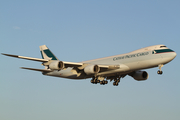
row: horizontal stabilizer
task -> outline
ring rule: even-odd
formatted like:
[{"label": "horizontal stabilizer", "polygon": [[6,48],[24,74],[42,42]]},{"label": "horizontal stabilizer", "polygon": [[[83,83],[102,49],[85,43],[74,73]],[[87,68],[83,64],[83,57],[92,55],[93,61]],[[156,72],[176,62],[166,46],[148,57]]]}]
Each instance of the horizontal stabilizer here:
[{"label": "horizontal stabilizer", "polygon": [[30,70],[42,72],[52,72],[52,70],[42,69],[31,68],[21,67],[21,69],[25,69]]},{"label": "horizontal stabilizer", "polygon": [[34,61],[43,62],[48,62],[48,60],[44,59],[34,58],[22,56],[15,55],[0,53],[3,55],[4,55],[17,58],[25,59]]}]

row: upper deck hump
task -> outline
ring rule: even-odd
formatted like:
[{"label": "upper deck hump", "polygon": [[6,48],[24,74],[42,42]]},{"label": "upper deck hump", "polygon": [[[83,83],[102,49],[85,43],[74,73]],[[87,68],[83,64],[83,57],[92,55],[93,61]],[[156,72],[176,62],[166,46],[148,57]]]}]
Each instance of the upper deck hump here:
[{"label": "upper deck hump", "polygon": [[129,53],[135,53],[145,51],[151,51],[152,50],[161,48],[161,46],[165,46],[165,47],[167,46],[160,44],[162,45],[157,45],[146,47],[139,49],[136,50]]}]

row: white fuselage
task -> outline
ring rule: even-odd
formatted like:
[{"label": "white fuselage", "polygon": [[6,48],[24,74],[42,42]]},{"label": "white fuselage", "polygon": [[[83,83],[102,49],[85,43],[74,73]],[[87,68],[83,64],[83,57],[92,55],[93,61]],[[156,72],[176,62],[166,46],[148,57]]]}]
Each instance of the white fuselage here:
[{"label": "white fuselage", "polygon": [[[129,53],[113,56],[97,59],[92,60],[88,61],[84,61],[83,63],[92,64],[97,65],[95,64],[101,65],[99,64],[108,65],[120,65],[120,67],[119,69],[111,70],[99,73],[97,75],[101,76],[111,74],[118,73],[120,74],[129,73],[133,71],[141,70],[142,69],[146,69],[154,67],[156,67],[161,64],[165,64],[169,62],[175,58],[176,57],[176,53],[165,46],[161,48],[162,45],[155,45],[157,46],[152,46],[140,49]],[[60,77],[74,79],[82,79],[92,77],[92,76],[85,75],[81,76],[76,76],[78,75],[74,74],[71,72],[72,68],[66,68],[68,69],[58,71],[58,70],[53,71],[46,74],[45,75]]]}]

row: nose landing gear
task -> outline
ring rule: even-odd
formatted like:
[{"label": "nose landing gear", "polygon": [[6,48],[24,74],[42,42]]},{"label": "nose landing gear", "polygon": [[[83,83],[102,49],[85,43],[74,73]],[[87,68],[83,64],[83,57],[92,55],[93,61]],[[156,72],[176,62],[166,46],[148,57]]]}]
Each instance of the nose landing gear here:
[{"label": "nose landing gear", "polygon": [[160,64],[159,67],[159,71],[158,69],[157,74],[162,75],[162,73],[163,73],[161,69],[163,66],[163,64]]}]

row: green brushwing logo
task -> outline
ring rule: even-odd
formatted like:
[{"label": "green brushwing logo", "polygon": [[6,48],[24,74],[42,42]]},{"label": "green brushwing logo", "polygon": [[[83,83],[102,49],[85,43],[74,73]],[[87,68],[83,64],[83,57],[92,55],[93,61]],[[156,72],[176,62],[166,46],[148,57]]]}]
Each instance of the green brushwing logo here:
[{"label": "green brushwing logo", "polygon": [[[57,59],[49,49],[43,50],[43,51],[49,58],[53,58],[50,60],[57,60]],[[42,57],[44,60],[44,57],[42,51],[41,52]]]}]

